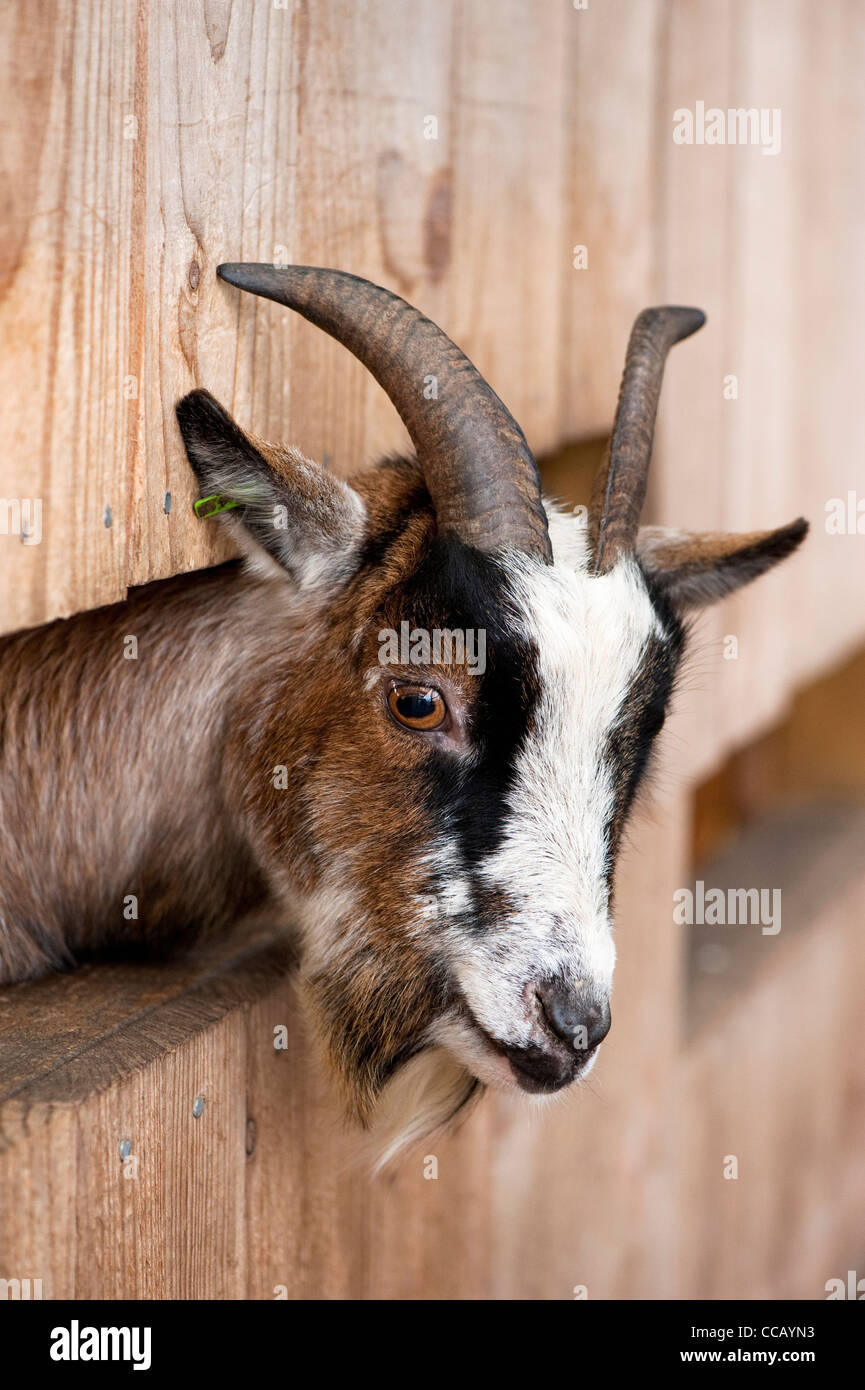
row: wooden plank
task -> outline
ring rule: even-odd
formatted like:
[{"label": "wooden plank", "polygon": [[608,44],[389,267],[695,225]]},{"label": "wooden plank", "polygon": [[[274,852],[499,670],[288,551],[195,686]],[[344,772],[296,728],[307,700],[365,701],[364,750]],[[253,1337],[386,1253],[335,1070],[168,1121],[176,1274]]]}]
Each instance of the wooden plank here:
[{"label": "wooden plank", "polygon": [[634,830],[617,889],[617,963],[613,999],[613,1026],[587,1084],[532,1113],[522,1104],[499,1103],[493,1205],[493,1265],[496,1297],[573,1299],[576,1286],[585,1286],[588,1298],[676,1297],[675,1252],[670,1233],[674,1209],[671,1076],[678,1047],[679,1019],[676,1003],[682,941],[672,922],[672,893],[684,880],[686,857],[686,804],[678,798],[662,802]]},{"label": "wooden plank", "polygon": [[[8,171],[0,316],[0,395],[9,432],[4,492],[44,503],[42,544],[0,535],[4,630],[118,598],[131,583],[216,561],[228,552],[217,531],[191,517],[192,484],[173,421],[173,401],[194,382],[206,382],[259,431],[292,439],[342,472],[406,439],[382,393],[336,345],[274,306],[241,299],[212,276],[220,257],[317,260],[350,267],[408,293],[457,335],[513,407],[536,447],[608,427],[629,319],[654,292],[707,304],[710,328],[670,364],[654,489],[655,515],[679,524],[748,526],[801,508],[818,519],[806,556],[705,623],[711,707],[690,713],[700,767],[777,714],[791,685],[847,650],[862,634],[853,605],[820,605],[824,585],[843,593],[858,572],[858,536],[828,537],[819,525],[828,496],[865,495],[862,429],[847,408],[863,365],[863,293],[856,259],[865,201],[856,134],[865,119],[865,102],[856,86],[865,37],[861,7],[834,0],[820,9],[761,0],[741,13],[693,4],[531,9],[519,0],[415,11],[381,0],[362,14],[345,0],[315,6],[226,8],[189,0],[175,7],[44,3],[4,7],[4,74],[21,97]],[[750,148],[673,146],[672,112],[697,101],[782,107],[784,146],[776,158]],[[740,664],[720,661],[720,637],[740,636]],[[794,591],[805,630],[792,635],[782,619]],[[590,247],[590,271],[573,270],[569,253],[579,239]],[[723,376],[740,376],[739,401],[722,399]],[[827,98],[813,107],[817,72]],[[814,226],[814,198],[827,212]]]},{"label": "wooden plank", "polygon": [[78,1234],[75,1201],[81,1152],[77,1113],[71,1108],[54,1114],[51,1124],[39,1128],[20,1148],[0,1154],[0,1264],[3,1278],[39,1280],[43,1299],[70,1296],[77,1286],[76,1273]]},{"label": "wooden plank", "polygon": [[[792,136],[798,165],[795,208],[794,441],[789,475],[813,524],[807,563],[802,565],[795,599],[796,627],[788,624],[784,660],[801,680],[846,657],[861,641],[860,606],[847,598],[861,591],[863,535],[850,532],[838,535],[827,532],[826,506],[830,499],[865,498],[865,419],[851,403],[856,400],[865,364],[865,282],[861,269],[861,249],[865,223],[865,97],[860,79],[865,58],[865,16],[860,5],[841,0],[815,11],[806,4],[800,4],[801,40]],[[814,74],[819,72],[821,99],[814,101]]]},{"label": "wooden plank", "polygon": [[[786,924],[779,938],[763,938],[759,970],[730,990],[680,1055],[678,992],[682,941],[672,919],[673,890],[686,882],[686,803],[663,803],[635,835],[619,894],[619,955],[613,1031],[589,1084],[539,1114],[527,1106],[488,1098],[456,1137],[430,1145],[439,1176],[426,1177],[429,1155],[415,1155],[399,1174],[371,1184],[358,1162],[357,1135],[346,1129],[317,1065],[293,985],[267,951],[188,983],[188,998],[156,989],[148,967],[125,967],[127,997],[140,973],[139,1001],[112,1014],[104,1002],[124,987],[113,966],[81,973],[65,1019],[51,980],[43,984],[61,1058],[82,1026],[88,996],[101,1023],[68,1060],[47,1070],[38,1054],[32,1088],[14,1064],[2,1115],[8,1145],[0,1155],[0,1250],[5,1278],[42,1278],[45,1297],[571,1298],[584,1285],[589,1297],[819,1297],[824,1280],[846,1265],[849,1235],[863,1219],[858,1157],[863,1140],[861,1008],[861,855],[831,837],[813,863],[793,839],[781,874]],[[740,1179],[725,1183],[721,1169],[728,1153],[740,1158]],[[110,1077],[101,1064],[97,1035],[116,1052]],[[773,862],[773,852],[753,841],[751,868]],[[24,996],[19,1014],[25,1031],[41,1016]],[[807,999],[815,1027],[790,1011],[796,999]],[[274,1049],[274,1030],[285,1026],[288,1046]],[[735,882],[754,877],[742,859]],[[15,1034],[7,1016],[3,1052]]]},{"label": "wooden plank", "polygon": [[[680,1157],[681,1288],[690,1298],[825,1298],[825,1280],[845,1274],[860,1256],[865,1204],[861,1179],[861,1156],[865,1135],[865,1031],[860,998],[865,949],[860,925],[865,898],[865,878],[862,874],[863,818],[861,813],[824,845],[802,815],[781,840],[771,824],[750,836],[746,859],[732,854],[705,869],[705,882],[723,887],[769,881],[782,890],[783,922],[778,936],[764,936],[752,925],[715,928],[733,955],[740,955],[739,934],[747,931],[745,973],[731,967],[729,987],[697,988],[703,1000],[698,1032],[681,1060],[678,1150]],[[738,1161],[738,1178],[724,1178],[730,1155]]]},{"label": "wooden plank", "polygon": [[[20,1136],[20,1142],[0,1156],[0,1247],[4,1276],[40,1278],[44,1298],[241,1298],[245,1289],[244,1229],[242,1220],[243,1148],[246,1131],[242,1013],[236,1012],[87,1100],[53,1106],[48,1122]],[[199,1116],[193,1110],[196,1100],[204,1104]]]},{"label": "wooden plank", "polygon": [[[320,1074],[283,949],[266,944],[200,968],[102,965],[4,991],[0,1174],[0,1251],[5,1278],[42,1278],[45,1298],[480,1297],[487,1291],[489,1274],[487,1121],[482,1119],[393,1174],[371,1182],[356,1132],[345,1129],[332,1089]],[[274,1049],[274,1029],[287,1028],[288,1046]]]},{"label": "wooden plank", "polygon": [[[371,1181],[357,1131],[347,1130],[318,1064],[290,981],[250,1010],[247,1027],[249,1067],[247,1086],[253,1151],[247,1163],[248,1297],[269,1299],[280,1286],[288,1298],[471,1298],[487,1296],[489,1281],[489,1235],[488,1118],[476,1113],[458,1135],[431,1143],[430,1152],[411,1156],[404,1168]],[[287,1028],[287,1048],[274,1049],[274,1028]],[[430,1177],[430,1157],[436,1160],[437,1177]]]},{"label": "wooden plank", "polygon": [[51,1118],[56,1105],[74,1106],[117,1083],[272,984],[294,962],[291,946],[257,932],[247,938],[239,929],[237,937],[172,962],[127,964],[109,963],[82,967],[70,974],[57,974],[0,989],[0,1150]]},{"label": "wooden plank", "polygon": [[193,484],[174,423],[173,403],[191,385],[205,383],[258,432],[288,439],[344,472],[407,441],[384,394],[342,349],[274,305],[246,300],[214,279],[220,259],[299,260],[347,268],[393,286],[443,322],[487,371],[539,448],[557,440],[558,277],[538,278],[537,267],[560,258],[559,196],[564,86],[562,29],[573,17],[554,7],[540,16],[519,0],[477,5],[456,19],[451,3],[414,11],[390,0],[360,10],[345,0],[318,5],[228,7],[187,0],[176,6],[22,3],[3,9],[5,76],[23,100],[8,176],[0,316],[0,393],[9,432],[4,489],[15,499],[40,499],[44,509],[40,544],[0,536],[2,631],[122,598],[127,585],[216,562],[230,552],[217,530],[192,517]]},{"label": "wooden plank", "polygon": [[[865,180],[856,133],[865,115],[865,101],[852,76],[861,62],[865,33],[862,9],[832,0],[816,14],[807,5],[761,0],[737,10],[674,2],[670,10],[669,51],[661,101],[666,162],[661,271],[663,297],[707,308],[710,322],[696,340],[674,353],[665,384],[650,502],[655,519],[666,524],[732,530],[780,524],[803,512],[812,521],[812,534],[795,560],[699,621],[699,657],[680,703],[684,771],[700,778],[732,748],[757,734],[782,713],[792,692],[862,640],[861,614],[851,605],[826,599],[849,592],[860,562],[855,536],[827,537],[824,523],[827,498],[865,495],[862,425],[846,408],[863,364],[863,285],[852,243],[862,235]],[[721,108],[781,109],[781,150],[766,157],[754,146],[673,145],[672,112],[698,103]],[[724,378],[737,376],[738,398],[724,399]],[[735,660],[724,655],[727,636],[739,642]],[[824,96],[814,103],[815,82]]]},{"label": "wooden plank", "polygon": [[563,5],[527,6],[520,0],[462,6],[455,42],[454,81],[451,104],[450,159],[454,174],[453,269],[448,278],[448,326],[512,410],[537,453],[562,441],[564,429],[557,392],[562,313],[559,270],[567,253],[567,234],[562,223],[562,174],[566,137],[570,58],[569,37],[576,16]]},{"label": "wooden plank", "polygon": [[[635,6],[627,0],[610,0],[605,4],[571,11],[565,36],[568,82],[562,236],[554,266],[560,269],[559,286],[562,298],[559,438],[574,439],[610,431],[628,333],[637,313],[655,300],[655,226],[659,168],[655,115],[658,62],[662,56],[662,7],[653,0]],[[575,266],[574,248],[584,245],[589,260],[585,269]]]},{"label": "wooden plank", "polygon": [[[243,1214],[244,1154],[246,1131],[245,1056],[241,1010],[235,1011],[213,1026],[193,1036],[119,1088],[90,1100],[77,1114],[80,1158],[74,1201],[84,1235],[76,1252],[76,1298],[244,1298],[246,1266]],[[122,1163],[119,1146],[122,1139],[131,1141],[131,1156]]]},{"label": "wooden plank", "polygon": [[[675,113],[695,110],[697,101],[724,109],[737,104],[734,58],[734,14],[732,8],[673,3],[669,9],[666,56],[658,96],[658,135],[662,170],[659,249],[659,301],[697,305],[707,313],[707,324],[698,335],[673,350],[665,373],[646,516],[659,524],[699,530],[722,529],[726,521],[724,505],[726,481],[734,464],[730,444],[730,413],[741,408],[740,402],[724,398],[724,378],[741,372],[735,341],[735,268],[731,244],[732,211],[744,158],[765,160],[754,151],[674,143]],[[700,617],[686,674],[676,698],[676,726],[681,742],[669,745],[673,775],[700,779],[711,750],[727,746],[735,662],[724,659],[723,636],[739,633],[732,599],[729,605]]]}]

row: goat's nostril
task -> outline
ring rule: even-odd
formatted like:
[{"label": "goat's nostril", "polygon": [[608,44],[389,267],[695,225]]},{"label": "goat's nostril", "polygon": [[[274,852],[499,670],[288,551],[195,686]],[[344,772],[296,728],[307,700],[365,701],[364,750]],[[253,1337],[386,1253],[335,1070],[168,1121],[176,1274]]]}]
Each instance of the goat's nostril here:
[{"label": "goat's nostril", "polygon": [[587,1030],[587,1040],[586,1045],[588,1050],[595,1048],[603,1041],[609,1031],[611,1024],[611,1012],[609,1001],[605,1000],[601,1004],[592,1006],[587,1013],[585,1025]]},{"label": "goat's nostril", "polygon": [[557,977],[540,985],[536,990],[545,1022],[554,1034],[578,1050],[590,1051],[597,1047],[607,1034],[611,1023],[611,1011],[608,999],[599,1000]]},{"label": "goat's nostril", "polygon": [[576,1028],[583,1023],[583,1015],[584,1011],[581,998],[577,991],[560,978],[556,977],[539,985],[537,992],[544,1020],[555,1035],[570,1042]]}]

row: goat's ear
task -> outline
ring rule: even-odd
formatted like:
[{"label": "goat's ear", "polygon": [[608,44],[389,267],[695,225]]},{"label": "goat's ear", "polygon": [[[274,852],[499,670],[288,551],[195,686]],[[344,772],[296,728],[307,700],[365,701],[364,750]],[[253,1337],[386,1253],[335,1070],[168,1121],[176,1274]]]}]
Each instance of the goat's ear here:
[{"label": "goat's ear", "polygon": [[327,587],[347,579],[353,572],[365,529],[365,506],[355,491],[295,450],[271,445],[243,431],[224,408],[206,390],[195,390],[178,402],[176,413],[187,456],[205,495],[238,502],[238,507],[224,510],[225,520],[234,527],[244,551],[259,560],[263,550],[304,589]]},{"label": "goat's ear", "polygon": [[639,533],[637,553],[643,568],[676,608],[683,610],[706,606],[735,591],[767,571],[794,551],[808,532],[808,523],[802,517],[788,525],[775,530],[743,534],[689,533],[658,527],[642,527]]}]

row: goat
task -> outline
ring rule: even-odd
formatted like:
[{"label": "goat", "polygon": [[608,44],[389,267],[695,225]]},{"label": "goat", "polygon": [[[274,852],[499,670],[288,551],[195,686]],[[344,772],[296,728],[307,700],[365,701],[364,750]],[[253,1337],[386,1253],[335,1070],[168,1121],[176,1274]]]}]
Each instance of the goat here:
[{"label": "goat", "polygon": [[[417,450],[340,480],[299,454],[246,433],[206,390],[194,390],[177,404],[180,433],[197,480],[235,536],[247,559],[138,589],[127,602],[3,639],[0,687],[0,979],[11,982],[71,963],[110,944],[156,949],[199,939],[258,909],[274,913],[297,932],[303,996],[352,1116],[381,1125],[386,1154],[451,1122],[486,1085],[549,1095],[588,1073],[611,1023],[613,874],[623,829],[667,710],[685,643],[688,613],[761,575],[799,546],[808,523],[737,536],[639,528],[664,362],[671,347],[705,322],[700,310],[666,306],[643,311],[631,334],[611,441],[582,518],[543,500],[536,465],[522,431],[474,366],[438,327],[398,296],[349,274],[316,268],[221,265],[223,281],[292,308],[347,346],[385,388]],[[406,623],[411,633],[484,633],[485,670],[471,669],[448,653],[414,659],[382,642]],[[137,660],[123,659],[127,636],[137,637]]]}]

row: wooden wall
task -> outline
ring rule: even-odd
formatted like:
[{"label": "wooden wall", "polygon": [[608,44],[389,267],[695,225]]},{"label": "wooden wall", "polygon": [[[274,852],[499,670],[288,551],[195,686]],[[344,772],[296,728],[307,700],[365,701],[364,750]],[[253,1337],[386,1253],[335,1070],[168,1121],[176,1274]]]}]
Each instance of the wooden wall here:
[{"label": "wooden wall", "polygon": [[[371,1182],[357,1161],[357,1135],[346,1132],[312,1056],[285,954],[265,941],[254,950],[229,945],[194,967],[87,966],[70,981],[56,978],[7,989],[0,1015],[0,1277],[42,1278],[44,1298],[190,1297],[271,1299],[282,1285],[288,1298],[572,1298],[575,1284],[587,1285],[590,1297],[674,1296],[677,1286],[675,1246],[667,1239],[673,1141],[670,1079],[680,1026],[675,1007],[658,1016],[657,997],[674,998],[679,941],[663,919],[644,921],[645,894],[667,902],[683,873],[684,829],[681,801],[672,820],[643,834],[640,859],[622,887],[622,970],[617,986],[615,1031],[597,1081],[546,1110],[485,1101],[455,1137],[436,1141],[394,1173]],[[287,1027],[287,1046],[274,1049],[275,1028]]]},{"label": "wooden wall", "polygon": [[[681,729],[688,746],[686,760],[701,770],[780,712],[793,688],[847,654],[862,638],[862,535],[829,535],[825,524],[828,499],[865,496],[865,416],[853,407],[856,380],[865,366],[865,279],[857,263],[865,219],[865,94],[858,77],[865,55],[865,13],[857,3],[806,4],[779,0],[743,0],[729,5],[673,4],[667,12],[663,111],[705,104],[781,108],[781,153],[771,157],[749,147],[667,146],[662,187],[659,294],[705,307],[709,325],[679,356],[667,382],[659,469],[655,470],[653,501],[656,518],[672,524],[742,529],[804,514],[813,528],[801,559],[730,601],[701,625],[702,671],[695,697],[683,700]],[[728,633],[739,638],[738,660],[723,660],[720,640]],[[738,377],[738,399],[726,400],[722,387],[728,374]]]},{"label": "wooden wall", "polygon": [[[384,395],[342,349],[287,312],[216,283],[219,260],[282,260],[344,267],[396,289],[438,320],[478,363],[542,453],[609,429],[630,321],[641,307],[660,300],[700,304],[710,322],[669,361],[650,496],[651,519],[704,529],[765,527],[807,514],[813,534],[797,559],[702,620],[652,812],[636,829],[620,887],[615,1024],[590,1086],[539,1116],[501,1102],[485,1104],[457,1139],[436,1147],[440,1178],[426,1181],[420,1162],[372,1188],[356,1172],[295,1012],[290,974],[268,956],[152,978],[109,966],[7,992],[0,1001],[0,1277],[43,1277],[47,1296],[252,1296],[461,1297],[611,1297],[819,1295],[861,1227],[863,1079],[854,983],[861,975],[853,929],[865,903],[865,883],[830,879],[794,954],[772,956],[722,1013],[689,1034],[683,1008],[687,940],[671,923],[672,891],[689,881],[693,784],[786,709],[796,689],[852,652],[863,639],[862,536],[826,532],[826,501],[865,493],[865,419],[858,400],[863,371],[865,184],[865,10],[857,0],[593,0],[580,11],[568,0],[440,0],[435,6],[341,0],[9,0],[0,9],[0,50],[7,149],[0,206],[0,403],[6,433],[0,494],[43,501],[41,544],[0,533],[0,632],[120,599],[130,585],[216,562],[229,553],[214,527],[196,522],[172,406],[194,383],[208,386],[256,432],[290,440],[342,473],[405,441]],[[674,144],[673,112],[696,106],[781,108],[782,149]],[[807,989],[834,1020],[831,1036],[792,1067],[782,1043],[792,999]],[[720,1185],[717,1161],[735,1144],[759,1168],[750,1183]],[[142,1164],[128,1182],[117,1147],[128,1138]],[[829,1137],[813,1145],[803,1127],[813,1107]],[[289,1024],[289,1051],[273,1053],[272,1027]]]},{"label": "wooden wall", "polygon": [[[385,397],[346,352],[291,314],[217,284],[213,268],[222,259],[281,259],[346,267],[402,292],[443,324],[475,359],[513,409],[537,452],[609,427],[629,323],[642,305],[664,298],[703,305],[710,321],[700,337],[677,351],[669,368],[651,502],[657,519],[704,527],[771,525],[804,511],[815,533],[796,563],[729,606],[702,629],[714,664],[686,727],[701,765],[778,713],[791,686],[843,655],[862,634],[858,605],[824,601],[849,589],[860,572],[858,538],[825,534],[825,501],[865,491],[865,421],[852,406],[864,364],[865,280],[862,273],[865,17],[857,0],[738,0],[607,0],[580,11],[567,1],[477,0],[475,4],[274,0],[122,0],[116,4],[10,0],[1,14],[3,78],[16,95],[6,170],[0,280],[0,401],[6,426],[2,495],[43,500],[43,542],[31,547],[0,535],[1,631],[121,598],[128,585],[212,562],[227,553],[216,531],[191,516],[192,486],[172,414],[178,396],[204,383],[261,433],[288,438],[345,472],[404,439]],[[781,152],[765,157],[757,146],[674,145],[673,112],[697,103],[781,109]],[[713,660],[721,634],[740,636],[739,662]],[[724,399],[725,377],[738,377],[738,399]],[[586,246],[588,268],[573,268],[577,245]]]},{"label": "wooden wall", "polygon": [[[862,1010],[865,815],[833,822],[831,839],[802,817],[781,848],[768,832],[751,840],[750,853],[783,889],[787,924],[777,939],[754,935],[744,978],[710,992],[709,1005],[686,1016],[682,1004],[685,938],[671,922],[672,893],[689,878],[686,799],[679,795],[636,834],[620,885],[619,950],[613,1028],[589,1085],[542,1108],[488,1096],[456,1137],[434,1141],[395,1173],[371,1182],[357,1162],[357,1136],[344,1130],[329,1089],[315,1066],[285,952],[264,941],[252,950],[229,945],[198,966],[88,966],[76,975],[5,989],[0,1010],[0,1278],[41,1279],[43,1298],[397,1299],[822,1298],[826,1282],[861,1261],[865,1224],[865,1044]],[[736,884],[747,870],[735,855],[726,867]],[[692,1003],[707,993],[692,977],[687,988]],[[724,882],[721,862],[707,870],[707,882]],[[284,1026],[288,1045],[274,1049],[275,1029]],[[739,1166],[735,1180],[724,1174],[732,1155]]]}]

